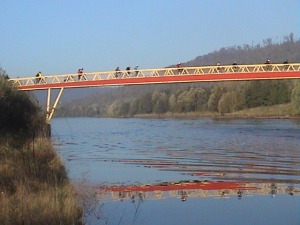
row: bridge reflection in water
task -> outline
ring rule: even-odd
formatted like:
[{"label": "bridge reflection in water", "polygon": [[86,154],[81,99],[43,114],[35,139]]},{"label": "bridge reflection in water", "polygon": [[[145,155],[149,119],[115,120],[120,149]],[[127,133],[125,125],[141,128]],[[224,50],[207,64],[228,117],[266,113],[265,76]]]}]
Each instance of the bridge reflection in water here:
[{"label": "bridge reflection in water", "polygon": [[274,198],[276,194],[300,195],[300,189],[293,186],[298,182],[293,181],[295,184],[275,183],[270,181],[266,182],[245,182],[225,181],[187,180],[189,181],[167,182],[163,182],[152,184],[131,185],[125,186],[121,185],[101,186],[96,187],[98,195],[97,196],[102,199],[113,200],[129,200],[134,202],[136,199],[141,200],[148,199],[152,200],[159,199],[165,199],[170,197],[182,199],[180,201],[185,201],[189,198],[197,198],[212,197],[223,198],[236,196],[240,199],[244,196],[265,195],[269,195]]}]

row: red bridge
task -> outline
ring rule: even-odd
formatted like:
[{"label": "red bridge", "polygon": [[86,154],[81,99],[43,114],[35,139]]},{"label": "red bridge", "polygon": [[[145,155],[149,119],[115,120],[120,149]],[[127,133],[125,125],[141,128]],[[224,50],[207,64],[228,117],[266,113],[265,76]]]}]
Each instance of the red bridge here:
[{"label": "red bridge", "polygon": [[[168,68],[154,69],[132,70],[96,72],[77,74],[50,75],[39,77],[31,77],[10,79],[10,82],[19,90],[25,91],[38,90],[47,90],[48,95],[47,99],[46,118],[48,122],[52,119],[53,114],[64,88],[82,88],[108,86],[154,84],[200,82],[227,81],[265,80],[270,79],[300,79],[300,63],[291,63],[289,64],[270,64],[248,65],[205,66],[197,67]],[[50,103],[51,89],[59,89],[59,92],[52,107],[50,108]]]}]

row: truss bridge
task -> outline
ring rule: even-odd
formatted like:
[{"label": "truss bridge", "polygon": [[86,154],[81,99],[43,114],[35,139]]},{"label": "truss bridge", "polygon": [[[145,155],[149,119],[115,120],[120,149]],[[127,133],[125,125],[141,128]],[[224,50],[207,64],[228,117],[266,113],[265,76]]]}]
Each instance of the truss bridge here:
[{"label": "truss bridge", "polygon": [[[288,64],[269,64],[247,65],[202,66],[198,67],[167,68],[132,70],[109,71],[99,72],[91,72],[80,74],[76,74],[49,75],[38,77],[27,77],[10,79],[9,81],[20,91],[47,90],[46,117],[47,122],[50,122],[54,112],[62,93],[65,88],[83,88],[109,86],[139,85],[152,84],[181,83],[203,82],[226,81],[268,80],[281,79],[300,79],[300,63],[290,63]],[[58,89],[59,91],[53,105],[50,107],[51,89]]]}]

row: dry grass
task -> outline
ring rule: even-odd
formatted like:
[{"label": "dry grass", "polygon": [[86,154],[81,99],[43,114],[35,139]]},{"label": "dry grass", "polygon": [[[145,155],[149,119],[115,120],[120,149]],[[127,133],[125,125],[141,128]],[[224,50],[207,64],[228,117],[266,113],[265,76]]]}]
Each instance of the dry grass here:
[{"label": "dry grass", "polygon": [[243,110],[228,114],[225,115],[233,116],[252,117],[257,117],[274,118],[278,117],[283,118],[287,118],[295,116],[298,116],[295,114],[297,114],[296,110],[291,103],[289,104],[283,104],[266,107],[260,107],[248,109]]},{"label": "dry grass", "polygon": [[1,197],[0,220],[0,224],[8,225],[11,224],[48,224],[81,224],[81,209],[77,201],[74,197],[74,192],[68,184],[57,188],[53,187],[44,188],[44,190],[40,190],[37,192],[31,192],[26,185],[22,185],[18,185],[17,191],[12,195],[8,195],[2,192]]},{"label": "dry grass", "polygon": [[46,139],[37,139],[34,141],[28,142],[26,146],[20,149],[15,149],[3,144],[0,147],[0,224],[82,224],[82,220],[83,210],[77,198],[77,194],[69,181],[64,167],[58,156],[52,148],[50,142]]}]

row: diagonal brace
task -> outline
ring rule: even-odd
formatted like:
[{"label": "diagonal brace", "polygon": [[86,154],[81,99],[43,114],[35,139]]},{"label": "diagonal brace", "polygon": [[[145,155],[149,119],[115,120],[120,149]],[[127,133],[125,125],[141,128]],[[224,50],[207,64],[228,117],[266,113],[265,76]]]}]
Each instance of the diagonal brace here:
[{"label": "diagonal brace", "polygon": [[46,111],[46,122],[49,123],[52,118],[57,105],[64,89],[62,86],[59,91],[57,95],[53,105],[50,110],[51,90],[51,88],[48,88],[47,90],[47,94]]}]

